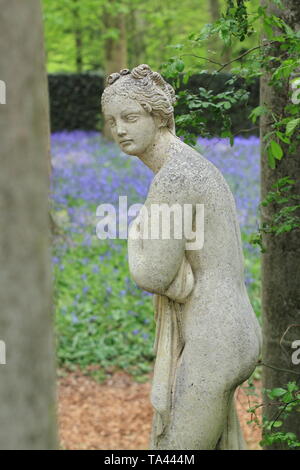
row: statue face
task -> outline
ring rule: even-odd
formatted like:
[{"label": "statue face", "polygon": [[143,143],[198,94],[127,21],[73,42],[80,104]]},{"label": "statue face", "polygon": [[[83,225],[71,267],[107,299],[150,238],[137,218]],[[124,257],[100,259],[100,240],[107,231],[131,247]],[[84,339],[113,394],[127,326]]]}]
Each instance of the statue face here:
[{"label": "statue face", "polygon": [[109,124],[113,137],[115,141],[126,154],[139,156],[142,155],[155,139],[156,132],[158,131],[158,124],[156,119],[148,112],[135,100],[125,97],[114,95],[109,102],[106,103],[104,107],[104,114],[106,122]]}]

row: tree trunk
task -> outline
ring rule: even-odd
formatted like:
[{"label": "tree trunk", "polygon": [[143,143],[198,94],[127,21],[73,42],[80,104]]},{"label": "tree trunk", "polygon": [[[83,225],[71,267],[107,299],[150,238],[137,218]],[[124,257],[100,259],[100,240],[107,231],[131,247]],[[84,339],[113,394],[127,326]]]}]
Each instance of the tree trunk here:
[{"label": "tree trunk", "polygon": [[133,5],[129,15],[129,22],[128,29],[130,35],[128,39],[128,61],[130,69],[142,63],[146,62],[145,57],[145,32],[147,32],[147,23],[141,11],[136,9],[135,9]]},{"label": "tree trunk", "polygon": [[[293,350],[292,342],[300,339],[300,289],[299,285],[300,273],[300,240],[299,229],[278,235],[264,234],[263,241],[267,251],[262,256],[262,300],[264,345],[263,350],[263,363],[276,368],[263,367],[263,387],[269,389],[280,387],[286,388],[286,384],[290,381],[300,381],[298,376],[292,371],[300,373],[299,365],[293,364],[292,359]],[[289,176],[297,181],[292,194],[300,194],[300,146],[298,141],[297,151],[292,155],[286,155],[287,147],[282,144],[285,154],[281,161],[277,161],[275,170],[269,168],[266,152],[262,147],[261,155],[261,196],[263,200],[274,183],[280,178]],[[267,106],[273,113],[283,116],[285,106],[290,102],[289,87],[289,80],[281,81],[282,86],[275,89],[267,84],[271,75],[264,73],[261,78],[261,104]],[[274,5],[270,7],[270,12],[282,17],[293,30],[298,30],[300,23],[299,0],[283,0],[284,10],[277,10]],[[300,441],[300,413],[294,411],[278,431],[294,432]],[[277,406],[271,406],[269,398],[265,396],[265,404],[264,413],[268,420],[274,421],[279,412]],[[270,204],[262,209],[262,222],[270,222],[278,207]],[[264,115],[261,119],[261,140],[270,130],[270,116]],[[276,56],[283,54],[276,44],[268,54]],[[276,449],[287,448],[278,443],[267,448]],[[277,369],[287,369],[292,372],[285,372]],[[298,323],[298,328],[289,326]],[[284,335],[284,341],[279,344]]]},{"label": "tree trunk", "polygon": [[118,30],[118,38],[114,39],[110,38],[106,40],[105,45],[105,73],[107,77],[110,73],[119,72],[119,70],[127,67],[127,49],[126,26],[126,19],[124,14],[120,13],[115,16],[109,15],[106,16],[106,27],[111,28]]},{"label": "tree trunk", "polygon": [[[118,72],[122,69],[127,68],[127,46],[126,23],[126,15],[122,13],[111,14],[111,4],[110,7],[110,11],[106,11],[104,15],[104,22],[106,30],[112,29],[118,32],[118,38],[107,38],[105,42],[105,77],[107,77],[114,72]],[[110,129],[107,125],[104,125],[103,134],[108,140],[112,140]]]},{"label": "tree trunk", "polygon": [[82,46],[82,32],[80,14],[80,6],[78,2],[78,0],[73,0],[74,6],[72,9],[72,12],[74,20],[74,29],[76,57],[76,69],[77,73],[82,73],[83,67]]},{"label": "tree trunk", "polygon": [[219,0],[209,0],[209,4],[211,16],[212,22],[214,22],[218,20],[220,16],[220,7]]},{"label": "tree trunk", "polygon": [[[220,39],[216,37],[212,37],[208,45],[209,51],[219,54],[219,51],[221,51],[221,62],[226,63],[230,61],[231,55],[231,47],[226,45],[221,45]],[[209,0],[209,5],[210,15],[212,23],[213,23],[220,19],[221,14],[220,9],[220,4],[219,0]],[[214,65],[208,62],[206,67],[209,69],[214,69]],[[208,52],[208,57],[214,59],[218,57],[213,55]],[[228,70],[228,66],[224,68],[224,71]]]},{"label": "tree trunk", "polygon": [[55,370],[53,332],[52,325],[53,321],[48,200],[49,179],[47,162],[48,131],[49,127],[46,76],[44,64],[42,21],[40,3],[35,0],[9,0],[0,11],[0,75],[7,85],[7,99],[5,105],[0,105],[0,131],[1,135],[0,158],[1,163],[0,180],[0,263],[1,267],[0,298],[1,305],[0,328],[0,339],[6,344],[6,365],[0,365],[0,448],[11,450],[52,449],[56,448],[55,403]]}]

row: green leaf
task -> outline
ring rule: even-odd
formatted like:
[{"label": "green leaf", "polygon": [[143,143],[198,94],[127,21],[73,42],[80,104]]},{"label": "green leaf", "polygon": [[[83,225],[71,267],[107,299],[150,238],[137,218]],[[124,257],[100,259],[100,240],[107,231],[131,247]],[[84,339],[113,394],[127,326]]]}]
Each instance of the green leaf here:
[{"label": "green leaf", "polygon": [[270,143],[271,150],[274,157],[280,161],[283,156],[283,151],[281,147],[276,141],[272,140]]},{"label": "green leaf", "polygon": [[284,395],[287,391],[285,389],[281,388],[275,388],[270,391],[269,396],[271,399],[280,397]]},{"label": "green leaf", "polygon": [[183,84],[187,85],[185,84],[187,84],[189,79],[189,75],[187,74],[185,74],[183,78]]},{"label": "green leaf", "polygon": [[288,403],[292,401],[293,400],[293,396],[291,392],[287,392],[283,397],[282,400],[284,403]]},{"label": "green leaf", "polygon": [[274,35],[272,27],[270,26],[266,20],[263,21],[263,26],[266,33],[269,39],[273,38],[273,33]]},{"label": "green leaf", "polygon": [[268,147],[267,150],[268,162],[271,169],[275,169],[276,165],[275,164],[275,159],[271,150],[271,147]]},{"label": "green leaf", "polygon": [[277,190],[282,188],[286,186],[287,185],[294,185],[296,182],[296,180],[292,179],[288,176],[281,178],[274,183],[271,187]]},{"label": "green leaf", "polygon": [[290,144],[290,140],[286,135],[279,131],[276,131],[276,136],[283,142],[287,144]]},{"label": "green leaf", "polygon": [[221,137],[225,138],[227,137],[231,138],[232,134],[233,133],[229,132],[231,131],[226,129],[221,132]]},{"label": "green leaf", "polygon": [[175,67],[178,72],[183,72],[185,66],[184,62],[180,59],[178,59],[175,63]]},{"label": "green leaf", "polygon": [[286,135],[292,135],[295,129],[300,123],[300,118],[296,118],[298,119],[293,119],[288,122],[286,126]]},{"label": "green leaf", "polygon": [[294,382],[290,382],[287,384],[287,388],[289,392],[297,391],[298,390],[298,386],[297,386],[296,382],[292,381]]},{"label": "green leaf", "polygon": [[229,101],[225,101],[224,104],[224,108],[226,109],[230,109],[231,107],[231,103]]},{"label": "green leaf", "polygon": [[179,43],[179,44],[170,45],[166,46],[173,49],[179,49],[177,50],[182,49],[183,49],[184,45],[184,44]]},{"label": "green leaf", "polygon": [[259,106],[253,109],[249,116],[253,123],[255,123],[258,117],[262,116],[262,115],[267,113],[268,111],[267,107],[262,105],[263,106]]},{"label": "green leaf", "polygon": [[275,421],[273,424],[273,427],[277,428],[282,426],[283,422],[278,420],[279,421]]}]

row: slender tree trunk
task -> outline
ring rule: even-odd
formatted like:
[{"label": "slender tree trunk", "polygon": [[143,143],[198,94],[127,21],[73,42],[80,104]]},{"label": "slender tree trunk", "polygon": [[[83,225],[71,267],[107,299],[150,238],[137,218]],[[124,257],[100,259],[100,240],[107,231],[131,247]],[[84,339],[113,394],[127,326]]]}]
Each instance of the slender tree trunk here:
[{"label": "slender tree trunk", "polygon": [[220,15],[220,7],[219,0],[209,0],[209,4],[211,16],[212,21],[214,22],[219,19]]},{"label": "slender tree trunk", "polygon": [[107,29],[110,28],[114,29],[118,31],[118,38],[114,39],[109,37],[105,42],[105,73],[107,77],[110,73],[119,72],[119,70],[127,67],[127,47],[126,24],[126,18],[123,13],[119,13],[115,15],[110,14],[106,14],[105,19],[105,25]]},{"label": "slender tree trunk", "polygon": [[[276,236],[268,234],[262,238],[267,251],[262,256],[262,298],[264,343],[263,352],[263,362],[275,368],[263,367],[263,387],[269,389],[280,387],[286,388],[287,381],[299,381],[299,376],[291,372],[286,372],[277,369],[286,369],[300,373],[299,365],[293,364],[292,359],[292,342],[300,339],[300,238],[299,229]],[[293,194],[300,194],[300,145],[298,139],[298,147],[294,155],[286,155],[287,145],[284,149],[285,155],[281,161],[277,161],[276,169],[272,170],[268,164],[266,153],[262,147],[261,160],[261,170],[262,200],[271,189],[271,186],[280,178],[289,176],[298,181],[293,190]],[[266,106],[276,114],[283,116],[285,107],[290,101],[289,80],[281,80],[276,89],[268,85],[270,77],[267,73],[261,76],[261,104]],[[299,30],[300,20],[299,0],[283,0],[284,10],[277,10],[274,5],[269,8],[271,12],[283,17],[290,27],[294,30]],[[300,441],[300,413],[293,412],[283,426],[278,431],[294,432]],[[270,400],[265,396],[265,404],[264,413],[268,420],[274,420],[279,412],[277,406],[270,406]],[[262,222],[270,222],[273,216],[278,209],[274,204],[263,208],[262,217]],[[265,115],[261,119],[261,140],[270,130],[270,116]],[[283,54],[275,43],[269,54],[276,56]],[[271,449],[285,448],[282,444],[272,444]],[[290,326],[298,323],[298,327],[291,327],[285,336],[285,333]]]},{"label": "slender tree trunk", "polygon": [[7,86],[7,103],[0,106],[0,133],[1,137],[0,154],[1,167],[0,176],[0,263],[1,267],[0,300],[1,309],[0,322],[0,339],[6,344],[6,365],[0,365],[0,448],[12,450],[25,449],[52,449],[56,448],[55,403],[55,368],[52,324],[53,320],[50,259],[50,244],[48,202],[49,177],[48,172],[48,101],[44,62],[42,21],[40,3],[36,0],[9,0],[0,11],[0,76]]},{"label": "slender tree trunk", "polygon": [[[208,58],[215,59],[216,61],[216,55],[215,55],[221,48],[221,46],[219,38],[213,37],[212,36],[209,40],[208,45]],[[213,23],[219,19],[220,15],[220,7],[219,0],[209,0],[209,6],[211,21]],[[213,64],[209,62],[208,61],[206,66],[208,70],[212,70],[213,68]],[[223,60],[223,56],[221,59]]]},{"label": "slender tree trunk", "polygon": [[[127,45],[126,22],[126,18],[125,14],[116,12],[114,15],[112,12],[111,3],[109,6],[109,10],[105,11],[104,16],[104,22],[106,30],[112,29],[118,32],[118,38],[108,38],[105,42],[105,76],[107,77],[114,72],[118,72],[122,69],[127,67]],[[103,131],[104,136],[109,140],[113,140],[111,134],[109,127],[105,124]]]},{"label": "slender tree trunk", "polygon": [[[219,39],[215,37],[214,36],[208,45],[210,51],[217,53],[221,50],[221,62],[225,63],[229,62],[231,57],[231,46],[222,45]],[[220,8],[220,4],[219,0],[209,0],[209,7],[211,19],[212,23],[216,21],[220,18],[221,13]],[[206,67],[213,69],[213,65],[208,62]],[[207,53],[209,57],[214,58],[211,54]],[[225,67],[224,72],[229,68]]]},{"label": "slender tree trunk", "polygon": [[129,15],[129,30],[130,36],[128,39],[128,58],[129,68],[132,68],[140,64],[145,62],[145,33],[147,30],[147,24],[145,19],[142,13],[138,10],[133,7]]},{"label": "slender tree trunk", "polygon": [[77,73],[82,73],[83,69],[83,65],[82,46],[83,42],[82,41],[82,30],[81,26],[80,9],[80,5],[78,1],[79,0],[73,0],[74,6],[72,10],[74,21],[74,34],[75,38],[76,56],[76,69]]}]

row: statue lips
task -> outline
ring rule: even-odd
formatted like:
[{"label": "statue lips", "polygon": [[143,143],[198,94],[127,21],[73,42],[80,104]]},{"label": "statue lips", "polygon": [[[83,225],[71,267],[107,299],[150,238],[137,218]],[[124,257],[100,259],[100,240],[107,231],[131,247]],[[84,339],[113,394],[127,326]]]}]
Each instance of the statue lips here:
[{"label": "statue lips", "polygon": [[121,141],[120,140],[120,144],[124,144],[127,143],[132,142],[132,139],[126,139]]}]

